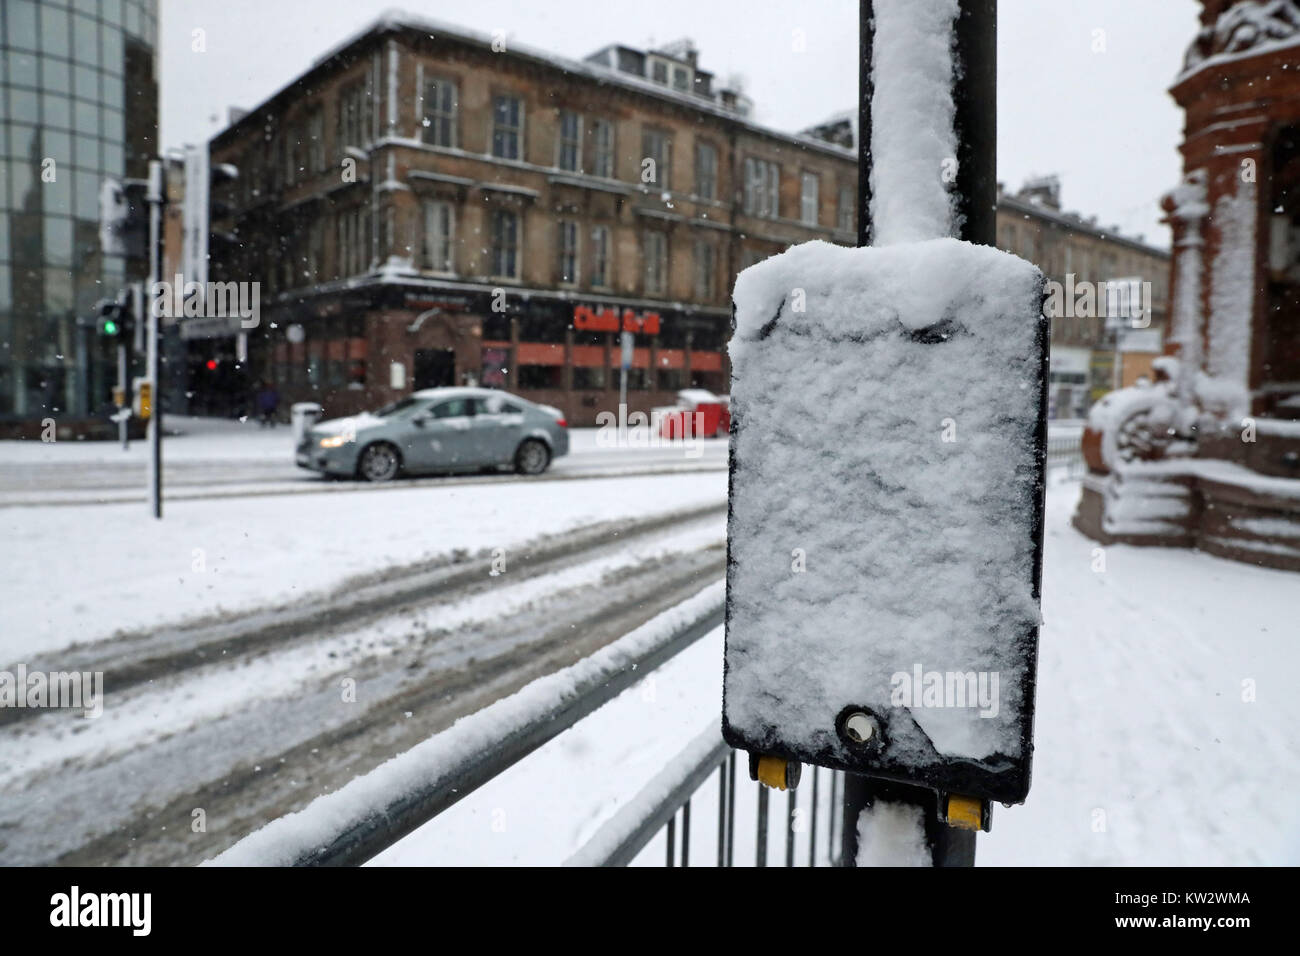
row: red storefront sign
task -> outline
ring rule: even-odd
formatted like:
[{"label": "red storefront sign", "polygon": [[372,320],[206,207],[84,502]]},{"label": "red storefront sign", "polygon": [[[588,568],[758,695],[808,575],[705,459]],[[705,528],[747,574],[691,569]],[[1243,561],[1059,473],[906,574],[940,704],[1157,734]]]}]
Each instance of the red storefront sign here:
[{"label": "red storefront sign", "polygon": [[660,317],[658,313],[652,312],[638,314],[630,309],[623,310],[621,317],[617,308],[609,307],[597,311],[587,306],[575,306],[573,317],[574,329],[597,332],[616,332],[623,331],[653,335],[660,331]]}]

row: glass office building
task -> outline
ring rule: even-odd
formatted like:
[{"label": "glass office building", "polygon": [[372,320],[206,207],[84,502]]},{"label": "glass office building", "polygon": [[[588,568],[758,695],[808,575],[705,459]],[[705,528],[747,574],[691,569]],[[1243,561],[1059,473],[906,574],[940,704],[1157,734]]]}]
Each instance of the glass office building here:
[{"label": "glass office building", "polygon": [[116,296],[125,283],[143,277],[145,264],[100,254],[98,235],[99,195],[104,178],[145,177],[148,159],[157,151],[156,0],[4,0],[0,5],[0,262],[0,433],[31,433],[43,418],[52,418],[61,425],[99,419],[116,380],[115,354],[77,324],[77,316],[90,317],[97,299]]}]

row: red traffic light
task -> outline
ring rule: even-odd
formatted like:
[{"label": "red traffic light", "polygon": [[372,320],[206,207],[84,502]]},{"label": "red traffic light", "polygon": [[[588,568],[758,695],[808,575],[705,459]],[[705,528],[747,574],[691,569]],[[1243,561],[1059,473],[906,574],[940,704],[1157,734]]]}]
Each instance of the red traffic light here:
[{"label": "red traffic light", "polygon": [[209,359],[206,363],[206,368],[210,371],[215,371],[218,366],[218,361],[215,359]]}]

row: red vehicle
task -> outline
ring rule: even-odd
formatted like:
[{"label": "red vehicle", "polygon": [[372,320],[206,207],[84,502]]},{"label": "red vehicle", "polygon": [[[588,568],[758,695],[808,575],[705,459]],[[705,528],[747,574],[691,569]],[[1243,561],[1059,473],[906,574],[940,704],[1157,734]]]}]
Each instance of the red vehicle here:
[{"label": "red vehicle", "polygon": [[691,437],[723,437],[729,434],[730,420],[728,396],[717,396],[703,389],[687,389],[678,392],[678,404],[672,407],[655,409],[660,421],[660,436],[666,440]]}]

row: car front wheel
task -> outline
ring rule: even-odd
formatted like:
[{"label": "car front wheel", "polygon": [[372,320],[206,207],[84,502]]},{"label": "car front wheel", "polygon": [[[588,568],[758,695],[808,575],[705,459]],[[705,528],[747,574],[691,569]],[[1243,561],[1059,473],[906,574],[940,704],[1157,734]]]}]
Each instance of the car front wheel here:
[{"label": "car front wheel", "polygon": [[358,471],[361,477],[371,482],[386,482],[396,477],[401,467],[400,455],[393,446],[386,443],[377,443],[364,448],[358,463]]},{"label": "car front wheel", "polygon": [[520,445],[515,457],[516,470],[521,474],[528,475],[538,475],[544,472],[549,465],[550,457],[550,451],[544,443],[535,439],[528,439]]}]

